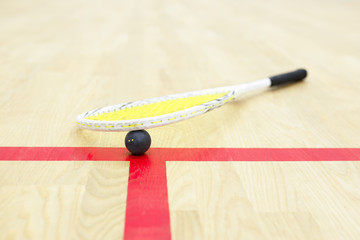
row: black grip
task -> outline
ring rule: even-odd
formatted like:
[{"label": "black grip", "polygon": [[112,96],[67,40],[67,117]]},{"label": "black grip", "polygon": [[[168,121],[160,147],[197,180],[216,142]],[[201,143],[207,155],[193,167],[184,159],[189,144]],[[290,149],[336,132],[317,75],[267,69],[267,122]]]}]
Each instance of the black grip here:
[{"label": "black grip", "polygon": [[298,70],[291,72],[286,73],[273,76],[269,78],[271,81],[271,87],[296,82],[303,80],[307,75],[307,71],[304,69],[298,69]]}]

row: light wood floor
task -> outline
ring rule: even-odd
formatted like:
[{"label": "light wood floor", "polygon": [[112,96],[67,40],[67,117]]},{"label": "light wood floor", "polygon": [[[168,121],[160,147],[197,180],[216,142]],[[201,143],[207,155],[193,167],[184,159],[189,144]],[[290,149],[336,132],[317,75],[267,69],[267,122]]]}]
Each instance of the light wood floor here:
[{"label": "light wood floor", "polygon": [[[98,107],[175,93],[247,82],[301,67],[308,69],[308,78],[304,82],[246,97],[202,116],[172,125],[149,130],[153,140],[152,147],[221,148],[293,148],[360,148],[360,2],[355,0],[301,1],[200,0],[168,1],[155,0],[125,1],[40,1],[3,0],[0,4],[0,146],[99,147],[124,147],[124,133],[107,133],[79,130],[74,121],[78,114]],[[167,169],[172,238],[177,239],[360,239],[360,162],[339,162],[168,162]],[[0,161],[0,239],[118,239],[123,236],[129,162],[74,162]]]}]

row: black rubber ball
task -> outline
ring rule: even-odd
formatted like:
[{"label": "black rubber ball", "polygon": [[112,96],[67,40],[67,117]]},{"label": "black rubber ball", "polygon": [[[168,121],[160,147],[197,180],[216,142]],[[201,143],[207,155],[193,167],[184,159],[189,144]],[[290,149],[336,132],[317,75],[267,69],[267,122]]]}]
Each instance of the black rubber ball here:
[{"label": "black rubber ball", "polygon": [[128,132],[125,138],[125,143],[126,147],[132,154],[137,155],[141,155],[145,153],[150,147],[151,143],[151,138],[148,132],[144,130],[138,130],[134,131]]}]

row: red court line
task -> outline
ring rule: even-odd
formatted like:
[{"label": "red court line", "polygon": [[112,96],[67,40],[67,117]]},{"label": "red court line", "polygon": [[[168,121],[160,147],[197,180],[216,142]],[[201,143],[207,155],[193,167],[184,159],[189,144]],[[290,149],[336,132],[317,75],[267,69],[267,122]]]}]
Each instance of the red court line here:
[{"label": "red court line", "polygon": [[[162,161],[356,161],[360,159],[360,148],[153,148],[145,155],[150,158],[155,158]],[[108,148],[86,147],[0,147],[0,160],[19,161],[23,160],[40,161],[103,161],[128,161],[129,154],[125,148]]]},{"label": "red court line", "polygon": [[86,147],[0,147],[0,161],[3,160],[22,161],[20,160],[43,161],[79,161],[88,160],[95,161],[99,160],[116,161],[121,161],[126,159],[129,154],[125,148],[108,148]]},{"label": "red court line", "polygon": [[166,162],[155,158],[150,158],[145,155],[139,157],[129,156],[130,165],[128,185],[125,229],[124,240],[137,239],[171,239],[170,226],[170,218],[168,200],[166,168]]},{"label": "red court line", "polygon": [[356,161],[360,160],[360,148],[178,148],[158,148],[154,149],[151,149],[147,155],[151,158],[155,158],[164,161]]},{"label": "red court line", "polygon": [[110,148],[56,147],[0,147],[0,160],[9,161],[24,161],[28,160],[37,161],[130,161],[127,202],[125,224],[124,239],[171,239],[170,226],[170,218],[167,187],[166,166],[166,161],[360,161],[360,148],[333,148],[329,149],[301,148],[284,149],[276,148],[253,148],[249,149],[221,148],[152,148],[145,156],[130,156],[124,148]]}]

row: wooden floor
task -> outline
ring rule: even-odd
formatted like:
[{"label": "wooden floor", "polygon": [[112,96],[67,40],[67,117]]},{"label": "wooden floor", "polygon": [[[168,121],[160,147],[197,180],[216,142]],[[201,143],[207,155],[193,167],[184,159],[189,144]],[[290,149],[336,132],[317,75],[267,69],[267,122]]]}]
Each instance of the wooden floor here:
[{"label": "wooden floor", "polygon": [[[134,158],[127,159],[123,149],[118,161],[97,160],[90,153],[82,159],[69,156],[67,161],[53,161],[58,150],[64,147],[123,148],[125,133],[104,133],[78,129],[74,121],[78,114],[98,107],[181,92],[248,82],[302,67],[307,69],[309,74],[305,81],[286,87],[250,95],[204,115],[172,125],[151,129],[152,147],[149,152],[150,162],[160,161],[155,157],[167,149],[166,176],[167,192],[165,200],[168,205],[171,239],[360,239],[360,157],[345,159],[335,153],[337,161],[300,161],[280,161],[264,159],[230,160],[227,149],[266,148],[354,149],[358,152],[360,145],[360,2],[355,0],[301,1],[170,0],[110,1],[29,1],[0,1],[0,239],[155,239],[151,233],[140,236],[128,234],[126,226],[134,216],[129,215],[128,196]],[[214,161],[206,161],[206,154],[194,161],[192,157],[181,159],[170,150],[179,148],[199,148],[208,153],[209,147],[222,149]],[[36,159],[38,147],[49,147],[49,159]],[[8,147],[16,147],[14,151],[21,157],[7,154]],[[149,179],[157,179],[156,171]],[[33,149],[24,151],[22,147]]]}]

